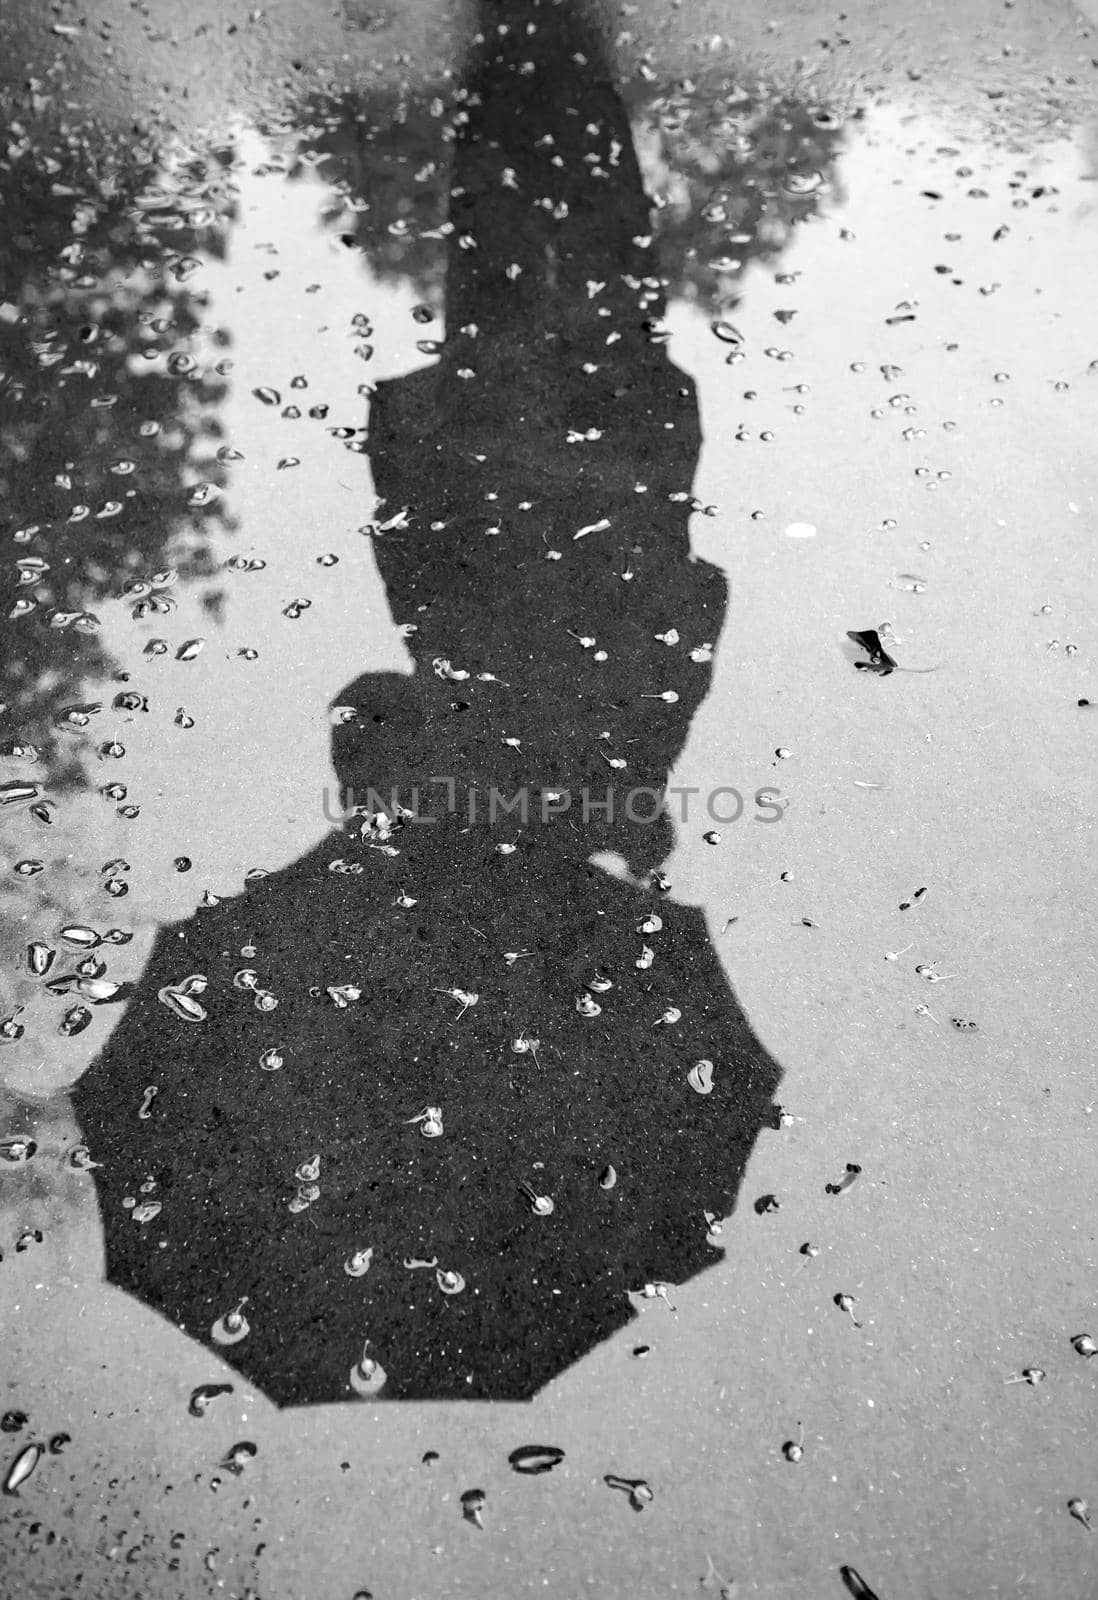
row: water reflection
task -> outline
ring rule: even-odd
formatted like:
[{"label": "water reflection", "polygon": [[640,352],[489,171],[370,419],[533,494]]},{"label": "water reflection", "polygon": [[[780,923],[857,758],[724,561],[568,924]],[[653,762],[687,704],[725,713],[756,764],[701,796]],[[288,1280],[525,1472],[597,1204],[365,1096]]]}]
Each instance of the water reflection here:
[{"label": "water reflection", "polygon": [[[26,947],[36,937],[55,953],[51,981],[86,952],[57,943],[65,924],[122,928],[132,938],[109,949],[111,979],[138,978],[158,926],[190,913],[207,896],[238,892],[249,868],[289,862],[327,832],[321,795],[329,779],[328,705],[337,686],[364,657],[349,621],[375,623],[369,659],[398,668],[405,652],[388,619],[369,544],[357,532],[371,485],[364,457],[340,455],[332,424],[360,417],[363,368],[347,351],[350,323],[362,304],[361,266],[332,252],[316,227],[319,185],[286,187],[283,169],[259,139],[245,130],[235,140],[222,181],[234,213],[231,235],[194,243],[187,270],[190,317],[166,349],[151,340],[122,370],[114,433],[68,431],[76,475],[88,478],[120,448],[117,433],[154,426],[142,408],[146,392],[178,397],[183,424],[191,420],[190,388],[169,367],[189,362],[191,388],[217,388],[199,418],[218,444],[215,458],[180,454],[174,494],[164,492],[150,530],[129,506],[86,546],[79,543],[84,522],[40,530],[68,586],[69,617],[80,598],[95,605],[95,632],[51,629],[47,620],[53,568],[34,592],[42,603],[7,635],[9,675],[24,675],[27,706],[4,775],[28,774],[49,806],[47,826],[27,804],[4,808],[13,860],[41,857],[44,870],[29,879],[10,872],[4,885],[5,982],[0,1013],[16,1019],[0,1053],[0,1071],[8,1088],[37,1098],[76,1080],[125,1004],[96,1007],[87,1031],[61,1040],[56,1032],[65,1007],[28,968]],[[252,391],[272,378],[271,307],[288,310],[277,359],[286,365],[286,401],[276,408],[258,403]],[[182,450],[184,428],[162,411],[158,432],[139,433],[138,444]],[[176,192],[170,166],[130,210],[138,218]],[[124,254],[102,272],[126,313],[130,271]],[[293,594],[312,595],[312,609],[292,629],[282,614]],[[203,507],[191,507],[196,485],[214,482],[219,492]],[[47,657],[75,640],[67,677]],[[395,359],[383,339],[376,364],[391,371]],[[119,478],[132,487],[153,471],[147,466]],[[147,260],[140,271],[151,294],[158,279]],[[269,738],[274,703],[283,743]],[[272,627],[286,635],[283,649],[270,649]],[[252,781],[237,778],[229,747]],[[389,297],[405,313],[412,295]],[[323,277],[324,306],[311,297]],[[77,567],[92,563],[83,588]]]},{"label": "water reflection", "polygon": [[[178,152],[76,204],[76,244],[21,291],[21,304],[64,303],[80,338],[112,356],[110,404],[67,414],[49,533],[70,587],[37,568],[22,583],[26,717],[60,697],[47,740],[26,719],[17,728],[63,801],[69,871],[37,874],[14,904],[21,938],[75,922],[105,932],[103,889],[127,947],[88,955],[84,985],[122,984],[59,1049],[49,999],[12,945],[6,1082],[19,1098],[11,1125],[66,1127],[67,1103],[42,1097],[75,1077],[117,1017],[122,1029],[78,1094],[107,1227],[111,1274],[205,1339],[242,1298],[250,1331],[232,1357],[282,1402],[378,1388],[377,1359],[390,1394],[528,1394],[629,1316],[628,1290],[683,1278],[713,1259],[712,1219],[727,1214],[777,1077],[726,988],[699,916],[657,895],[648,877],[673,843],[667,814],[646,827],[623,814],[627,791],[662,787],[705,690],[725,597],[721,578],[690,557],[687,524],[699,436],[693,389],[662,355],[663,281],[730,304],[739,272],[815,202],[801,173],[824,158],[783,110],[781,144],[751,97],[711,89],[725,109],[699,157],[696,84],[636,101],[630,126],[594,32],[568,8],[528,5],[492,15],[461,85],[386,121],[345,101],[310,106],[301,147],[279,156],[243,135],[204,164]],[[603,804],[511,830],[451,814],[399,837],[325,835],[326,698],[346,650],[375,668],[337,695],[333,757],[342,786],[408,793],[442,773],[464,794],[555,785]],[[415,661],[374,613],[369,569],[341,554],[339,522],[369,509],[371,464],[382,498],[373,544],[390,607]],[[313,378],[336,320],[376,383],[366,461],[345,358]],[[387,383],[383,344],[399,317],[431,367]],[[101,370],[80,357],[41,387],[36,410],[66,407],[66,387]],[[320,184],[331,245],[322,283],[305,246]],[[325,1356],[290,1284],[304,1275],[329,1321]],[[87,781],[123,747],[126,782],[105,783],[109,830]],[[55,366],[50,322],[24,340],[28,373]],[[65,679],[34,649],[90,640]],[[160,452],[140,458],[93,416],[102,409]],[[196,918],[164,933],[127,1012],[156,925],[200,905]],[[264,355],[273,307],[290,308],[277,368]],[[364,254],[373,269],[367,313],[345,285]],[[244,797],[225,778],[225,739],[254,781]],[[297,520],[316,529],[317,551],[291,552]],[[265,1260],[254,1243],[273,1223],[286,1241]],[[113,674],[110,734],[92,739]],[[635,138],[655,202],[655,231],[633,152]],[[334,592],[314,588],[316,565],[338,566]],[[355,605],[374,636],[367,652],[349,624]],[[88,258],[87,232],[102,222],[110,245]],[[294,1148],[282,1151],[276,1123],[295,1125]],[[713,258],[716,232],[741,255]],[[208,1238],[201,1267],[184,1238]],[[666,1101],[668,1130],[647,1127]],[[617,879],[590,863],[619,860]]]},{"label": "water reflection", "polygon": [[68,701],[80,700],[83,681],[104,671],[97,610],[130,582],[171,567],[180,575],[206,571],[209,528],[225,520],[216,493],[195,497],[198,483],[220,484],[218,407],[230,363],[223,348],[201,363],[190,351],[202,317],[202,296],[192,282],[198,258],[222,256],[232,207],[228,176],[231,146],[195,157],[139,149],[107,159],[78,144],[43,158],[32,134],[22,129],[0,178],[7,224],[0,250],[4,464],[0,476],[13,552],[5,574],[5,629],[0,663],[5,769],[16,745],[37,754],[17,771],[43,775],[54,792],[80,780],[76,727],[62,715]]},{"label": "water reflection", "polygon": [[[47,1095],[59,1080],[55,1058],[81,1053],[76,1030],[59,1040],[57,1026],[77,998],[49,1001],[26,955],[30,941],[55,938],[58,927],[100,919],[133,925],[109,861],[121,858],[133,803],[119,769],[128,678],[106,640],[109,613],[170,612],[181,582],[214,588],[210,535],[232,530],[215,490],[223,478],[218,415],[230,363],[223,338],[214,338],[203,360],[192,354],[205,306],[195,275],[200,259],[222,260],[233,209],[230,144],[196,153],[132,143],[124,150],[35,125],[33,107],[14,125],[0,176],[6,226],[0,245],[0,423],[4,446],[0,477],[11,550],[3,577],[5,623],[0,634],[0,779],[7,799],[24,787],[27,800],[4,806],[6,869],[0,891],[0,1069],[4,1089]],[[138,943],[122,960],[134,978],[149,947]],[[48,1036],[42,1039],[42,1008],[49,1014]]]},{"label": "water reflection", "polygon": [[777,256],[788,243],[795,226],[813,214],[823,194],[835,194],[835,162],[844,123],[830,106],[786,93],[775,95],[766,84],[739,81],[712,67],[668,87],[633,78],[625,89],[632,131],[647,190],[653,201],[652,228],[661,275],[678,296],[695,301],[702,310],[726,310],[736,303],[749,264]]},{"label": "water reflection", "polygon": [[[377,388],[368,446],[381,504],[375,549],[395,620],[406,626],[417,669],[411,676],[371,673],[342,692],[333,759],[345,786],[410,793],[439,773],[481,796],[527,783],[615,793],[616,807],[514,829],[452,811],[426,826],[352,828],[162,937],[123,1025],[77,1091],[78,1116],[97,1158],[110,1276],[207,1341],[282,1404],[379,1391],[404,1397],[526,1397],[630,1317],[629,1292],[691,1276],[716,1258],[709,1224],[732,1209],[747,1153],[770,1112],[778,1072],[734,1003],[699,913],[590,864],[595,852],[614,852],[642,879],[671,847],[669,818],[643,827],[623,814],[626,788],[662,786],[710,678],[706,650],[721,630],[724,580],[689,554],[689,493],[700,437],[692,385],[666,360],[658,327],[662,301],[629,129],[594,35],[573,8],[520,5],[474,54],[451,186],[446,339],[438,365]],[[690,1085],[693,1063],[716,1063],[709,1094]],[[141,1222],[144,1189],[160,1210]]]},{"label": "water reflection", "polygon": [[[748,265],[780,254],[798,223],[813,215],[823,194],[836,194],[835,160],[845,124],[832,105],[805,93],[777,92],[765,81],[736,78],[725,65],[703,65],[696,76],[662,84],[650,71],[626,77],[620,85],[622,107],[651,206],[642,223],[654,246],[648,269],[657,268],[663,289],[717,312],[735,305]],[[439,310],[455,221],[451,200],[455,146],[477,110],[475,86],[443,81],[431,93],[372,100],[368,107],[351,95],[313,96],[302,109],[304,143],[290,159],[286,175],[296,180],[313,171],[330,187],[324,218],[344,248],[363,253],[377,279],[411,282],[420,298]],[[612,72],[604,59],[599,71]]]},{"label": "water reflection", "polygon": [[301,111],[301,141],[288,163],[288,177],[296,182],[313,172],[329,191],[321,215],[343,249],[364,255],[377,280],[412,285],[418,297],[441,309],[446,268],[453,141],[460,122],[467,114],[447,83],[429,98],[372,99],[368,105],[353,95],[313,97]]}]

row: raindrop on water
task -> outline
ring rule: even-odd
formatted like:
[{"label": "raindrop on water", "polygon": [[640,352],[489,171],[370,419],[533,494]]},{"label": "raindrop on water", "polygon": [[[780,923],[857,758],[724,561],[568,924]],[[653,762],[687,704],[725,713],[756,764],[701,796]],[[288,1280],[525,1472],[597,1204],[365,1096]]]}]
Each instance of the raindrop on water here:
[{"label": "raindrop on water", "polygon": [[58,1028],[58,1033],[64,1037],[73,1037],[84,1031],[90,1024],[92,1020],[92,1012],[85,1006],[76,1006],[69,1009],[65,1014]]},{"label": "raindrop on water", "polygon": [[1074,1497],[1067,1502],[1068,1513],[1083,1525],[1088,1532],[1092,1531],[1089,1506],[1086,1500],[1080,1497]]},{"label": "raindrop on water", "polygon": [[344,1271],[349,1277],[357,1278],[365,1276],[371,1266],[373,1255],[373,1247],[356,1251],[344,1261]]},{"label": "raindrop on water", "polygon": [[698,1060],[690,1070],[687,1076],[687,1080],[691,1088],[700,1095],[708,1095],[712,1092],[713,1086],[714,1063],[708,1059]]},{"label": "raindrop on water", "polygon": [[12,1136],[0,1141],[0,1161],[10,1165],[18,1165],[23,1164],[33,1158],[37,1149],[36,1141],[26,1136]]},{"label": "raindrop on water", "polygon": [[369,1341],[367,1341],[360,1360],[351,1370],[349,1376],[349,1385],[354,1392],[364,1397],[375,1395],[384,1387],[386,1375],[384,1370],[376,1359],[369,1355]]},{"label": "raindrop on water", "polygon": [[244,1296],[238,1302],[236,1306],[217,1319],[211,1327],[211,1337],[215,1343],[225,1346],[232,1345],[242,1341],[250,1332],[250,1324],[243,1311],[243,1307],[248,1303],[248,1297]]},{"label": "raindrop on water", "polygon": [[711,323],[711,331],[720,342],[735,346],[743,345],[744,335],[728,321],[720,320]]}]

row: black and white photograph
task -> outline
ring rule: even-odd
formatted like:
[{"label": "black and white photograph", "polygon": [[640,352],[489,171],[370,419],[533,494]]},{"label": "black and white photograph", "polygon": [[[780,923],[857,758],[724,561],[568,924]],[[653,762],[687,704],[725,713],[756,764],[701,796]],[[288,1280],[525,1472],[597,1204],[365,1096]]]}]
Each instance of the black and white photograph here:
[{"label": "black and white photograph", "polygon": [[0,0],[0,1600],[1094,1600],[1098,1587],[1098,0],[332,0]]}]

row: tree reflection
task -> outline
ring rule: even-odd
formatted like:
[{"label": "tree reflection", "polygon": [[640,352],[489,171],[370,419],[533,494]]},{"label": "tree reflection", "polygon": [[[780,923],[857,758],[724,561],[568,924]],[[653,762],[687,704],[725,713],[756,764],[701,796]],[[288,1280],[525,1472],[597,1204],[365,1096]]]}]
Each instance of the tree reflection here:
[{"label": "tree reflection", "polygon": [[[711,70],[666,86],[640,76],[626,78],[620,89],[649,200],[655,264],[666,293],[691,299],[708,313],[735,303],[743,274],[751,261],[772,259],[786,248],[794,227],[814,213],[835,182],[835,163],[843,131],[842,117],[826,103],[754,80],[746,86],[725,70]],[[424,300],[436,308],[442,304],[447,239],[452,231],[450,192],[455,141],[477,108],[476,93],[461,83],[443,82],[427,93],[363,101],[349,94],[311,98],[302,109],[302,144],[290,164],[290,175],[314,165],[334,194],[324,218],[348,248],[362,250],[378,277],[410,280]]]},{"label": "tree reflection", "polygon": [[192,285],[197,252],[221,256],[232,211],[229,146],[197,155],[159,151],[151,146],[100,150],[91,139],[17,125],[0,170],[0,204],[6,223],[0,242],[0,481],[11,549],[0,598],[6,620],[0,643],[0,727],[6,777],[25,773],[28,747],[40,760],[32,765],[54,791],[80,782],[80,726],[64,719],[65,706],[86,699],[87,683],[111,672],[98,638],[97,606],[138,578],[172,567],[183,577],[210,573],[207,525],[226,519],[215,495],[195,496],[196,483],[221,484],[216,408],[224,393],[227,361],[216,334],[202,345],[202,297]]},{"label": "tree reflection", "polygon": [[653,201],[653,233],[661,271],[672,293],[694,300],[706,311],[724,309],[738,297],[738,285],[752,260],[769,260],[783,252],[796,225],[812,215],[834,182],[834,165],[843,125],[834,111],[786,92],[774,97],[760,82],[747,89],[726,74],[710,74],[663,90],[634,79],[626,96],[634,138],[647,190]]}]

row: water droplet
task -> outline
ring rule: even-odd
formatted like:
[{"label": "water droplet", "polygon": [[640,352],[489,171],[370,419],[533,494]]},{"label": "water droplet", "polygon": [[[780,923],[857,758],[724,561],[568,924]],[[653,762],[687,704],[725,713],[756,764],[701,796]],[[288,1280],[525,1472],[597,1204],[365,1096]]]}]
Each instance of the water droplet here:
[{"label": "water droplet", "polygon": [[81,996],[95,1004],[103,1004],[115,999],[122,989],[122,985],[100,976],[83,977],[76,985],[77,991]]},{"label": "water droplet", "polygon": [[193,974],[175,985],[167,985],[158,990],[158,999],[177,1016],[188,1022],[201,1022],[206,1020],[208,1013],[195,997],[206,989],[208,980],[202,974]]},{"label": "water droplet", "polygon": [[219,1395],[233,1393],[233,1385],[229,1383],[211,1383],[197,1386],[192,1392],[188,1404],[188,1410],[191,1415],[198,1417],[204,1416],[211,1401]]},{"label": "water droplet", "polygon": [[735,346],[743,345],[744,339],[742,333],[729,322],[725,320],[711,322],[711,331],[720,342]]},{"label": "water droplet", "polygon": [[58,1033],[64,1037],[73,1037],[84,1031],[92,1021],[92,1013],[87,1007],[78,1005],[71,1008],[66,1012],[58,1028]]},{"label": "water droplet", "polygon": [[10,1165],[21,1165],[33,1158],[37,1149],[36,1141],[27,1136],[11,1136],[0,1141],[0,1161]]},{"label": "water droplet", "polygon": [[612,1474],[606,1474],[603,1479],[607,1486],[625,1493],[632,1508],[639,1513],[654,1500],[654,1493],[648,1483],[643,1479],[631,1480]]},{"label": "water droplet", "polygon": [[549,1472],[565,1459],[565,1451],[559,1447],[533,1444],[519,1447],[511,1451],[508,1457],[508,1461],[514,1471],[526,1475],[539,1475]]},{"label": "water droplet", "polygon": [[2,1490],[5,1495],[17,1496],[21,1485],[32,1475],[44,1452],[44,1446],[40,1443],[36,1442],[27,1445],[13,1460],[4,1479]]},{"label": "water droplet", "polygon": [[854,1317],[854,1298],[846,1293],[840,1292],[833,1295],[833,1303],[843,1312],[850,1317],[856,1328],[862,1326]]},{"label": "water droplet", "polygon": [[1092,1531],[1089,1506],[1086,1500],[1080,1497],[1074,1497],[1067,1502],[1067,1508],[1071,1516],[1080,1522],[1088,1531]]},{"label": "water droplet", "polygon": [[529,1202],[531,1211],[538,1216],[549,1216],[555,1212],[555,1203],[549,1196],[537,1194],[530,1184],[523,1182],[519,1186],[520,1191]]},{"label": "water droplet", "polygon": [[38,977],[46,975],[55,961],[56,952],[42,941],[32,941],[27,948],[27,964],[32,974]]},{"label": "water droplet", "polygon": [[788,174],[783,184],[786,193],[796,197],[814,194],[827,186],[823,173],[818,170],[809,172]]},{"label": "water droplet", "polygon": [[236,1306],[215,1321],[211,1329],[211,1337],[215,1343],[224,1346],[232,1345],[242,1341],[250,1333],[250,1324],[242,1311],[249,1297],[245,1296],[240,1299]]},{"label": "water droplet", "polygon": [[840,1568],[840,1576],[849,1593],[857,1600],[879,1600],[876,1595],[856,1570],[850,1566],[845,1565]]},{"label": "water droplet", "polygon": [[701,1059],[690,1069],[687,1080],[691,1088],[700,1095],[708,1095],[712,1092],[713,1086],[714,1063],[708,1059]]},{"label": "water droplet", "polygon": [[386,1381],[386,1373],[378,1361],[369,1354],[369,1341],[367,1341],[360,1360],[351,1370],[349,1376],[349,1385],[354,1392],[364,1397],[370,1397],[380,1393]]},{"label": "water droplet", "polygon": [[825,1192],[830,1195],[837,1195],[842,1193],[854,1183],[862,1170],[861,1166],[855,1163],[847,1163],[844,1175],[837,1183],[828,1183],[825,1187]]},{"label": "water droplet", "polygon": [[246,1440],[237,1443],[232,1446],[220,1464],[221,1469],[226,1471],[235,1476],[239,1476],[244,1470],[248,1462],[254,1459],[258,1453],[258,1448],[254,1442]]},{"label": "water droplet", "polygon": [[42,792],[38,784],[21,784],[21,782],[8,782],[8,784],[0,784],[0,806],[11,805],[23,805],[30,800],[36,800]]}]

